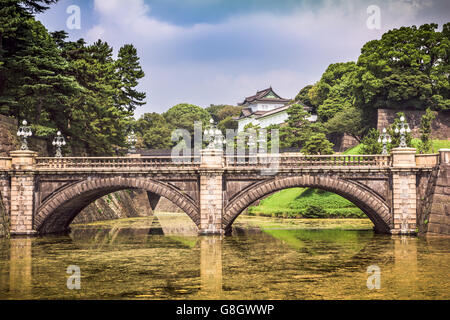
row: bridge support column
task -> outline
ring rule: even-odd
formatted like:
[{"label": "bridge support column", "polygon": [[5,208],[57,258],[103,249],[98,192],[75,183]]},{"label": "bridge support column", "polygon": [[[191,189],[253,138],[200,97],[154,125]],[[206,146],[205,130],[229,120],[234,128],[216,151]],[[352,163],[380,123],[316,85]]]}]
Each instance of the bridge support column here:
[{"label": "bridge support column", "polygon": [[33,235],[37,233],[33,228],[33,215],[34,191],[34,169],[35,159],[37,155],[35,152],[26,150],[21,150],[19,151],[12,151],[10,154],[12,161],[11,192],[10,211],[10,232],[11,236],[18,235]]},{"label": "bridge support column", "polygon": [[393,202],[393,228],[391,231],[392,234],[416,234],[417,207],[416,204],[417,199],[416,180],[416,173],[414,169],[416,166],[415,157],[416,149],[412,148],[396,148],[391,150],[392,156],[392,180],[393,192],[392,196]]},{"label": "bridge support column", "polygon": [[204,235],[219,234],[223,234],[222,222],[223,200],[222,180],[223,172],[223,167],[222,163],[223,159],[223,150],[215,150],[207,149],[202,151],[201,163],[199,172],[200,174],[200,222],[199,233]]}]

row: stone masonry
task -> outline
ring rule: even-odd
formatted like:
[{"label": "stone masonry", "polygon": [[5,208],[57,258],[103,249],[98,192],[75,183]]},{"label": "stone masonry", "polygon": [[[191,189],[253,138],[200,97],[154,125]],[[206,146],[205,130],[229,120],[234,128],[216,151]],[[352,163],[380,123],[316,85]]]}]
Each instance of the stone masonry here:
[{"label": "stone masonry", "polygon": [[450,149],[441,149],[440,154],[441,162],[437,179],[435,186],[434,194],[432,198],[432,203],[429,218],[427,222],[428,227],[427,232],[430,235],[435,235],[439,234],[450,235]]},{"label": "stone masonry", "polygon": [[[419,138],[420,136],[419,128],[420,128],[421,117],[425,114],[425,111],[411,110],[400,110],[382,109],[378,109],[377,130],[381,132],[383,128],[387,128],[391,124],[393,123],[395,118],[397,117],[396,113],[400,112],[404,112],[407,121],[411,129],[411,133],[414,138]],[[450,112],[446,111],[447,112],[442,111],[438,112],[435,112],[436,117],[432,123],[432,138],[435,139],[448,140],[450,136]]]},{"label": "stone masonry", "polygon": [[414,148],[398,148],[392,150],[393,158],[393,211],[394,227],[395,233],[411,234],[416,232],[416,221],[417,217],[416,202],[416,173],[412,170],[416,165]]},{"label": "stone masonry", "polygon": [[[202,149],[201,158],[192,157],[186,161],[176,161],[172,158],[132,157],[80,158],[38,158],[33,151],[12,151],[9,158],[0,158],[0,171],[3,202],[9,204],[10,227],[11,235],[23,235],[67,232],[72,221],[84,208],[99,198],[121,190],[142,190],[170,200],[186,213],[199,229],[199,233],[208,235],[228,233],[235,219],[252,203],[282,189],[298,187],[311,187],[333,192],[346,198],[360,208],[372,221],[377,232],[396,234],[414,234],[423,229],[426,218],[418,210],[430,207],[429,232],[448,233],[448,180],[449,152],[443,150],[439,158],[436,154],[424,155],[415,155],[416,150],[411,148],[398,148],[393,150],[391,155],[353,156],[338,155],[310,156],[294,154],[276,155],[277,170],[265,175],[270,163],[248,158],[238,163],[223,155],[221,150]],[[425,195],[433,200],[430,206],[427,201],[418,200]],[[433,178],[438,167],[439,178]]]},{"label": "stone masonry", "polygon": [[211,150],[207,149],[202,151],[202,161],[200,167],[200,225],[199,229],[201,234],[220,234],[224,233],[222,226],[223,199],[222,184],[223,171],[222,166],[222,150]]},{"label": "stone masonry", "polygon": [[29,235],[37,233],[33,228],[33,219],[34,187],[35,187],[34,174],[32,170],[36,155],[34,151],[16,151],[11,152],[12,160],[12,169],[16,171],[16,174],[11,177],[10,224],[10,235]]}]

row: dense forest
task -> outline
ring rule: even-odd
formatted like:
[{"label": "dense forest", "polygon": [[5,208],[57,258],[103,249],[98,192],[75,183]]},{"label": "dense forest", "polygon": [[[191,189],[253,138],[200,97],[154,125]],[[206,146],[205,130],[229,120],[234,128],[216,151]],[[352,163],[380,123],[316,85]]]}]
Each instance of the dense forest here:
[{"label": "dense forest", "polygon": [[[137,148],[166,149],[172,147],[171,133],[174,128],[188,129],[193,135],[193,121],[201,121],[205,126],[212,117],[224,133],[226,129],[237,129],[237,122],[232,118],[240,114],[241,107],[226,105],[215,105],[205,108],[187,103],[178,104],[162,114],[146,113],[135,121],[134,116],[135,110],[146,103],[146,94],[137,90],[139,82],[145,75],[140,65],[137,49],[131,43],[119,48],[115,59],[113,48],[101,39],[90,45],[83,40],[69,41],[65,31],[49,32],[33,15],[42,12],[58,0],[2,0],[0,11],[0,113],[19,119],[27,119],[32,125],[35,135],[50,140],[59,129],[69,142],[64,152],[68,154],[111,155],[127,147],[126,136],[133,129],[137,134]],[[446,23],[440,32],[437,24],[405,27],[388,31],[380,39],[366,42],[357,61],[331,64],[325,71],[318,82],[301,88],[288,111],[289,119],[283,124],[267,128],[280,130],[280,148],[297,148],[305,153],[326,154],[333,152],[333,144],[326,139],[331,134],[349,134],[358,140],[375,141],[378,137],[374,130],[377,109],[450,111],[449,57],[450,43],[450,23]],[[312,107],[318,114],[319,122],[309,123],[302,104]],[[432,117],[430,113],[424,121],[424,133],[428,130],[426,125]],[[375,146],[372,151],[377,152],[380,146]],[[251,125],[246,129],[258,129]]]}]

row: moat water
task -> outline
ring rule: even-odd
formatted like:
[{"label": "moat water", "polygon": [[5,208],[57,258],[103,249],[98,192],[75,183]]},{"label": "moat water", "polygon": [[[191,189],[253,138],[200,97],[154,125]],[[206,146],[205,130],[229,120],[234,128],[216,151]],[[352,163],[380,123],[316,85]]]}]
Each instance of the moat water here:
[{"label": "moat water", "polygon": [[[30,238],[0,239],[0,299],[300,299],[450,299],[449,269],[450,265],[450,238],[425,238],[378,235],[373,232],[371,221],[363,219],[315,220],[282,220],[270,218],[242,216],[236,220],[232,236],[198,237],[189,218],[183,214],[159,213],[154,217],[107,221],[84,225],[73,225],[71,235]],[[69,265],[80,269],[79,289],[69,289],[66,283],[76,287],[77,282],[67,272]],[[377,273],[367,272],[379,269],[379,278]]]}]

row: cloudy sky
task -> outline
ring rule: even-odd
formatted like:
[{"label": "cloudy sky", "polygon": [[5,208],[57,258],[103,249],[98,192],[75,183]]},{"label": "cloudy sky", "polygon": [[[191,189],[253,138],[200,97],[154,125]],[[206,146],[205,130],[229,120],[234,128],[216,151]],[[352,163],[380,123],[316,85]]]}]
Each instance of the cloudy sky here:
[{"label": "cloudy sky", "polygon": [[[142,79],[139,88],[147,93],[147,104],[136,111],[137,115],[147,112],[162,112],[178,103],[187,102],[204,107],[214,104],[235,104],[242,101],[244,97],[254,94],[257,90],[272,86],[282,97],[293,98],[303,86],[316,82],[329,64],[337,62],[356,61],[362,46],[367,41],[380,38],[385,31],[399,27],[434,22],[440,26],[449,21],[450,0],[335,0],[123,0],[61,0],[47,11],[37,17],[50,31],[66,30],[72,40],[83,38],[90,44],[100,38],[113,46],[116,51],[124,44],[131,43],[136,46],[146,77]],[[72,5],[80,7],[80,29],[70,29],[66,22],[73,12],[66,13]]]}]

